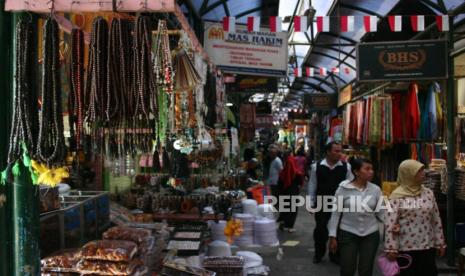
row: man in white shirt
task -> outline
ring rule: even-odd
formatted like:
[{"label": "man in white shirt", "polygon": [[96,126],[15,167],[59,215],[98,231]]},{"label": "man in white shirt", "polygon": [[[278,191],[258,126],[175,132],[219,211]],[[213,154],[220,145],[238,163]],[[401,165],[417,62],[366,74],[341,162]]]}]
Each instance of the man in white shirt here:
[{"label": "man in white shirt", "polygon": [[280,174],[283,169],[283,164],[281,160],[278,156],[278,148],[274,146],[272,146],[269,150],[270,157],[271,161],[269,171],[269,175],[266,184],[270,187],[272,195],[276,197],[280,196],[279,195],[279,188],[278,183]]},{"label": "man in white shirt", "polygon": [[[352,180],[353,176],[351,171],[350,164],[341,161],[342,146],[336,142],[330,142],[325,147],[326,158],[316,163],[312,164],[308,186],[308,193],[314,207],[316,204],[317,196],[334,196],[337,189],[340,183],[345,180]],[[315,246],[315,253],[313,261],[315,264],[320,263],[326,252],[328,239],[329,239],[327,226],[332,214],[322,210],[315,213],[316,226],[313,235]],[[334,254],[329,253],[330,261],[337,262]]]}]

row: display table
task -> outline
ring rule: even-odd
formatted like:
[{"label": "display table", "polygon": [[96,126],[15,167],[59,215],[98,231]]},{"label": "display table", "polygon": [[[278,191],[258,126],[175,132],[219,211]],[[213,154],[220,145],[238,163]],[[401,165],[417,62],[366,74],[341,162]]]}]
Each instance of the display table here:
[{"label": "display table", "polygon": [[163,213],[154,213],[153,215],[153,219],[157,221],[157,220],[178,221],[203,221],[216,220],[220,220],[224,217],[221,215],[215,215],[209,214],[201,216],[197,214],[183,214]]}]

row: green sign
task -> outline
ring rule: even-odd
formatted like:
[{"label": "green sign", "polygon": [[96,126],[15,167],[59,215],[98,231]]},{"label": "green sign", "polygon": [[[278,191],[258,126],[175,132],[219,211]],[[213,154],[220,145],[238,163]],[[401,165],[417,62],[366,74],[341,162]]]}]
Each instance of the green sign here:
[{"label": "green sign", "polygon": [[357,45],[357,75],[359,81],[409,80],[434,79],[442,79],[447,78],[447,45],[446,41],[440,40],[425,40],[421,41],[382,42],[370,43],[361,43]]}]

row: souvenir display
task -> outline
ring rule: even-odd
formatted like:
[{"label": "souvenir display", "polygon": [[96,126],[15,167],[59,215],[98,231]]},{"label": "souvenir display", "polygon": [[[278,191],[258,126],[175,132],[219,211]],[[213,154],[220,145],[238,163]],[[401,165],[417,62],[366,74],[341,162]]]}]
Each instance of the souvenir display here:
[{"label": "souvenir display", "polygon": [[137,252],[137,245],[133,242],[129,241],[115,240],[100,240],[98,241],[92,241],[83,246],[82,250],[81,255],[83,259],[94,260],[103,260],[117,262],[123,261],[128,263],[134,257]]},{"label": "souvenir display", "polygon": [[41,270],[44,272],[76,272],[76,266],[79,261],[81,256],[80,253],[80,249],[70,249],[62,252],[55,253],[53,256],[48,257],[41,260]]},{"label": "souvenir display", "polygon": [[102,238],[108,240],[121,240],[132,241],[138,244],[140,244],[146,240],[147,238],[151,236],[151,232],[149,230],[145,229],[132,228],[130,227],[115,226],[103,233]]},{"label": "souvenir display", "polygon": [[139,261],[135,260],[128,263],[122,262],[100,261],[82,259],[77,265],[77,271],[84,274],[112,275],[133,275],[137,267],[141,265]]}]

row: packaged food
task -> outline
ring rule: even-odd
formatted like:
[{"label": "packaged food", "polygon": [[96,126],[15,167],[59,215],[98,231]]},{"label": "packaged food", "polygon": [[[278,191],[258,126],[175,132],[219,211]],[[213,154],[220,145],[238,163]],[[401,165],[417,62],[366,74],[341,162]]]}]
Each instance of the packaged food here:
[{"label": "packaged food", "polygon": [[130,241],[116,240],[98,240],[90,242],[83,246],[81,254],[83,259],[94,260],[104,260],[118,262],[122,261],[127,262],[131,261],[137,252],[137,246],[134,242]]},{"label": "packaged food", "polygon": [[151,231],[146,229],[128,227],[120,226],[115,226],[103,233],[103,239],[108,240],[123,240],[132,241],[138,244],[139,245],[151,236]]},{"label": "packaged food", "polygon": [[78,262],[77,267],[78,272],[82,274],[110,275],[134,275],[137,267],[141,265],[138,260],[134,260],[128,263],[124,262],[118,262],[95,260],[82,260]]},{"label": "packaged food", "polygon": [[80,258],[81,254],[80,249],[70,249],[68,250],[60,251],[56,253],[49,257],[45,258],[41,260],[41,270],[44,272],[74,272],[76,269],[76,265]]}]

